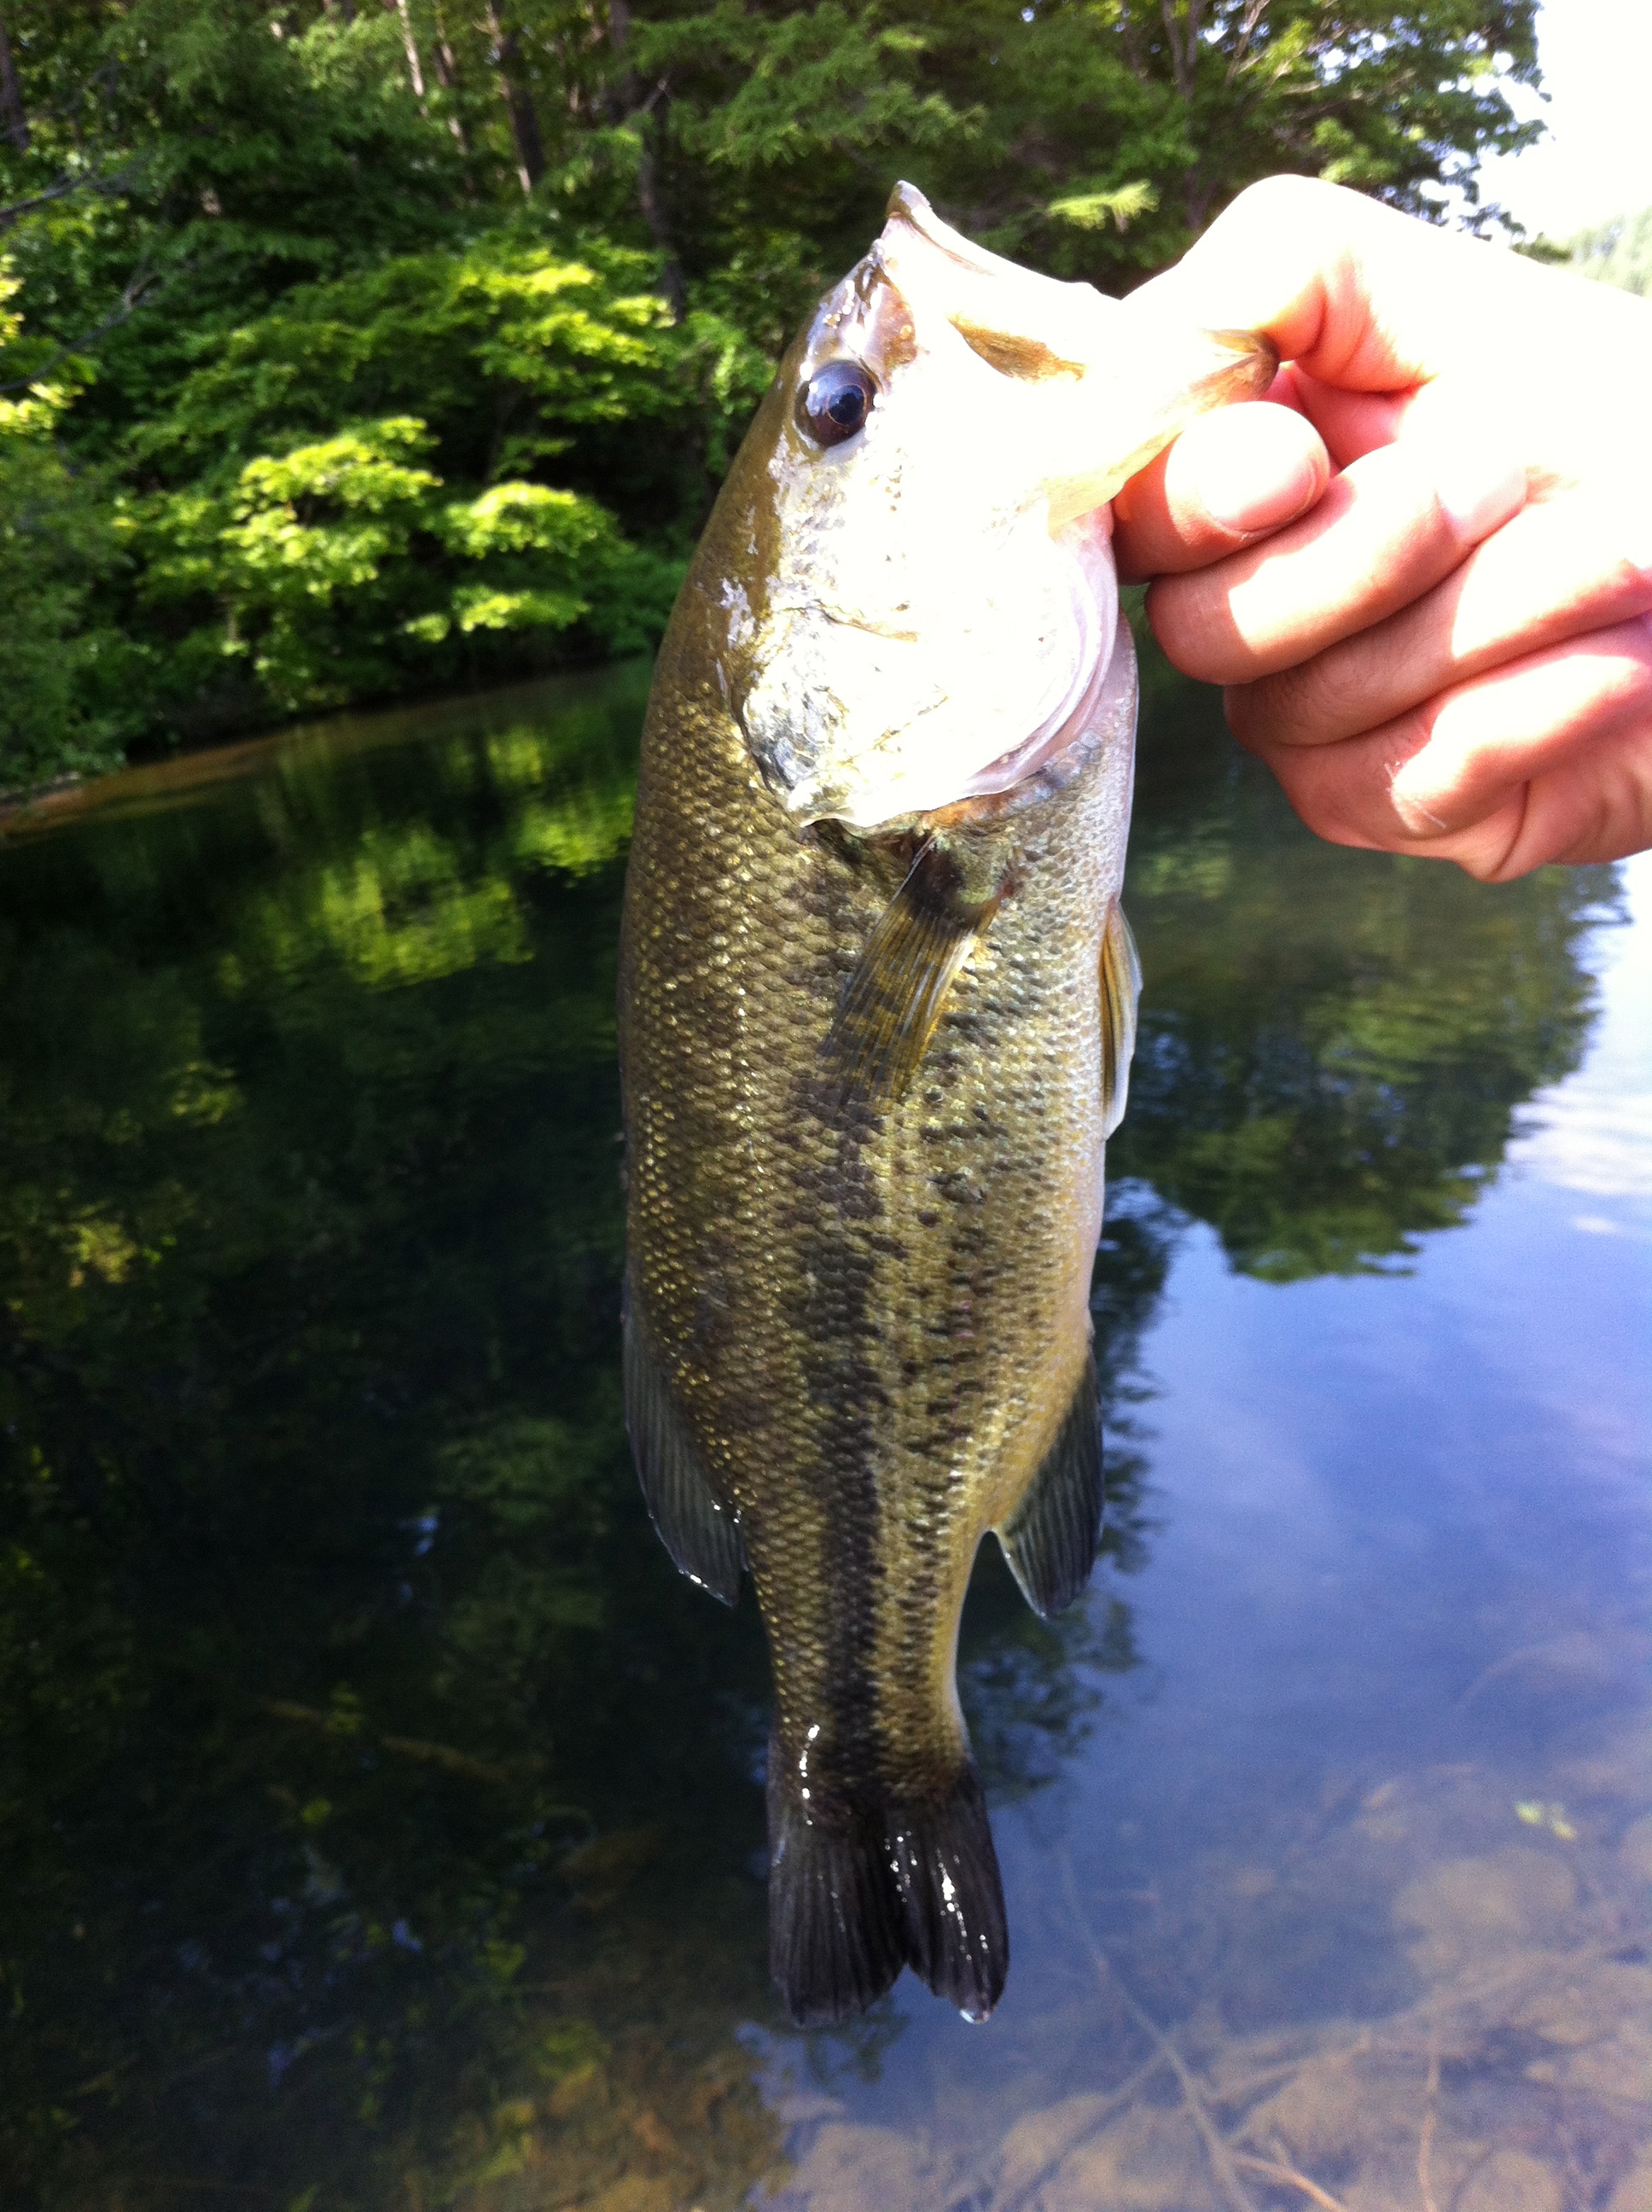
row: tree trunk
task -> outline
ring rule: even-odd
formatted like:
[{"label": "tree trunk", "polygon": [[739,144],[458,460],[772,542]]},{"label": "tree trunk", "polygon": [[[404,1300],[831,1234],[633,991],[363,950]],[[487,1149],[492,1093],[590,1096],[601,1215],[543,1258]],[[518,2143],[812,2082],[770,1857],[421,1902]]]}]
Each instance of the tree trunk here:
[{"label": "tree trunk", "polygon": [[422,107],[425,98],[425,84],[420,56],[411,25],[407,0],[383,0],[386,11],[398,16],[410,80],[416,99]]},{"label": "tree trunk", "polygon": [[1194,84],[1199,51],[1202,0],[1161,0],[1161,11],[1167,38],[1176,91],[1184,102],[1190,100]]},{"label": "tree trunk", "polygon": [[518,176],[525,197],[544,174],[545,161],[537,112],[528,86],[513,72],[520,54],[519,34],[515,29],[506,30],[495,0],[488,0],[486,16],[501,92],[509,118],[518,160]]},{"label": "tree trunk", "polygon": [[614,102],[616,123],[636,114],[639,148],[636,191],[639,210],[662,257],[661,289],[676,322],[682,321],[687,306],[684,271],[676,249],[668,212],[659,189],[653,137],[656,131],[655,111],[663,113],[665,103],[663,83],[651,100],[641,100],[635,76],[623,59],[631,22],[629,0],[608,0],[610,43],[620,65]]},{"label": "tree trunk", "polygon": [[470,149],[467,136],[457,102],[459,74],[457,57],[447,33],[443,12],[439,5],[436,11],[436,33],[434,49],[435,72],[438,82],[452,104],[446,116],[447,126],[461,153],[468,155]]},{"label": "tree trunk", "polygon": [[[1191,106],[1196,88],[1204,0],[1159,0],[1175,91],[1185,106]],[[1197,165],[1184,179],[1185,204],[1189,230],[1197,237],[1204,229],[1214,187],[1205,180]],[[1253,21],[1259,9],[1254,4],[1247,12]]]},{"label": "tree trunk", "polygon": [[27,151],[30,144],[30,130],[3,17],[0,17],[0,134],[19,152]]}]

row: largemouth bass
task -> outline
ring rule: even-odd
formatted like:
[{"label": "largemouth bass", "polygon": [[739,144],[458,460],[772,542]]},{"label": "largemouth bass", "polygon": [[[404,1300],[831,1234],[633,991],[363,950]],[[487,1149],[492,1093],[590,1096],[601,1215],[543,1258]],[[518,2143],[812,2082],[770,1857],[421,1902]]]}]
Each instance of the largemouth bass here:
[{"label": "largemouth bass", "polygon": [[749,1566],[768,1638],[776,1698],[768,1771],[772,1966],[798,2021],[837,2020],[871,2003],[907,1965],[974,2021],[1001,1995],[1009,1954],[999,1869],[954,1681],[958,1620],[978,1542],[993,1528],[1029,1603],[1047,1616],[1071,1603],[1091,1572],[1102,1516],[1102,1459],[1088,1295],[1102,1217],[1103,1144],[1123,1110],[1139,975],[1119,902],[1130,804],[1137,685],[1128,627],[1120,620],[1106,501],[1200,409],[1265,389],[1275,363],[1265,340],[1168,329],[1088,288],[1043,278],[971,246],[903,185],[869,254],[821,302],[755,418],[699,546],[659,654],[646,727],[623,926],[620,1007],[629,1171],[626,1402],[633,1449],[654,1522],[680,1568],[731,1603]]}]

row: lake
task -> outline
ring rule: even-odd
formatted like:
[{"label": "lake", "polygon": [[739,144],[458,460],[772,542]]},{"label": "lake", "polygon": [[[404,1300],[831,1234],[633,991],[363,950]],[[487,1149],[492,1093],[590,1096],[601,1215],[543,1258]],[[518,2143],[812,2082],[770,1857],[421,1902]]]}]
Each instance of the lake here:
[{"label": "lake", "polygon": [[1451,868],[1320,846],[1224,736],[1214,696],[1149,665],[1127,901],[1146,971],[1142,1030],[1093,1293],[1109,1443],[1108,1533],[1087,1601],[1043,1626],[985,1546],[965,1618],[959,1674],[1003,1860],[1014,1959],[999,2012],[971,2028],[911,1980],[848,2028],[793,2030],[767,1984],[762,1796],[768,1669],[750,1590],[730,1614],[675,1574],[641,1508],[624,1441],[617,1361],[623,1218],[614,953],[646,667],[331,723],[112,778],[0,828],[0,2203],[57,2212],[266,2204],[286,2212],[724,2212],[740,2204],[790,2212],[1649,2212],[1652,2206],[1652,858],[1482,888]]}]

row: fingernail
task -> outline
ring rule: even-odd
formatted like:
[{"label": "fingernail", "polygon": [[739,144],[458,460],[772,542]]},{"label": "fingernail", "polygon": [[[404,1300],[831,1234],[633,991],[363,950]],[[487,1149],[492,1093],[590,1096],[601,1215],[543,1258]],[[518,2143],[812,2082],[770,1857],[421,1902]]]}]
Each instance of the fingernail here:
[{"label": "fingernail", "polygon": [[1442,448],[1427,457],[1427,463],[1435,498],[1442,514],[1464,543],[1477,543],[1491,533],[1525,504],[1527,483],[1525,465],[1509,462],[1505,450],[1494,453],[1472,445],[1457,449]]},{"label": "fingernail", "polygon": [[1282,526],[1300,516],[1315,501],[1322,484],[1321,471],[1306,458],[1287,476],[1258,485],[1255,466],[1244,467],[1245,456],[1221,453],[1202,459],[1198,480],[1199,499],[1210,520],[1221,528],[1241,536]]},{"label": "fingernail", "polygon": [[1443,831],[1449,825],[1434,806],[1445,799],[1435,777],[1416,769],[1414,755],[1390,770],[1389,797],[1395,811],[1409,835],[1424,837]]},{"label": "fingernail", "polygon": [[1422,837],[1443,832],[1449,827],[1444,817],[1432,810],[1423,797],[1401,787],[1401,778],[1396,775],[1390,787],[1390,798],[1395,811],[1408,835]]}]

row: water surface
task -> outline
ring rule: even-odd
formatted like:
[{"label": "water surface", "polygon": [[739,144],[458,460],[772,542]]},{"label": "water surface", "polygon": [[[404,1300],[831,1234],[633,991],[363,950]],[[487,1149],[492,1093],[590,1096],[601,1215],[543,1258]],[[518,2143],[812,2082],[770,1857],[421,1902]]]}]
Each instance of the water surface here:
[{"label": "water surface", "polygon": [[322,2208],[954,2208],[1643,2212],[1652,2194],[1652,1733],[1646,1729],[1652,1362],[1652,867],[1549,872],[1491,891],[1448,869],[1319,847],[1222,737],[1206,694],[1154,680],[1128,890],[1148,989],[1095,1296],[1112,1446],[1108,1553],[1086,1605],[1052,1630],[1030,1619],[989,1546],[964,1626],[963,1692],[993,1805],[1016,1954],[1003,2008],[973,2031],[908,1980],[853,2029],[796,2034],[766,1985],[761,1777],[767,1670],[750,1596],[731,1616],[675,1576],[635,1494],[619,1413],[616,1327],[623,1214],[613,1024],[614,942],[645,672],[631,669],[392,716],[352,719],[125,779],[9,829],[0,865],[0,2202],[133,2212],[198,2201]]}]

